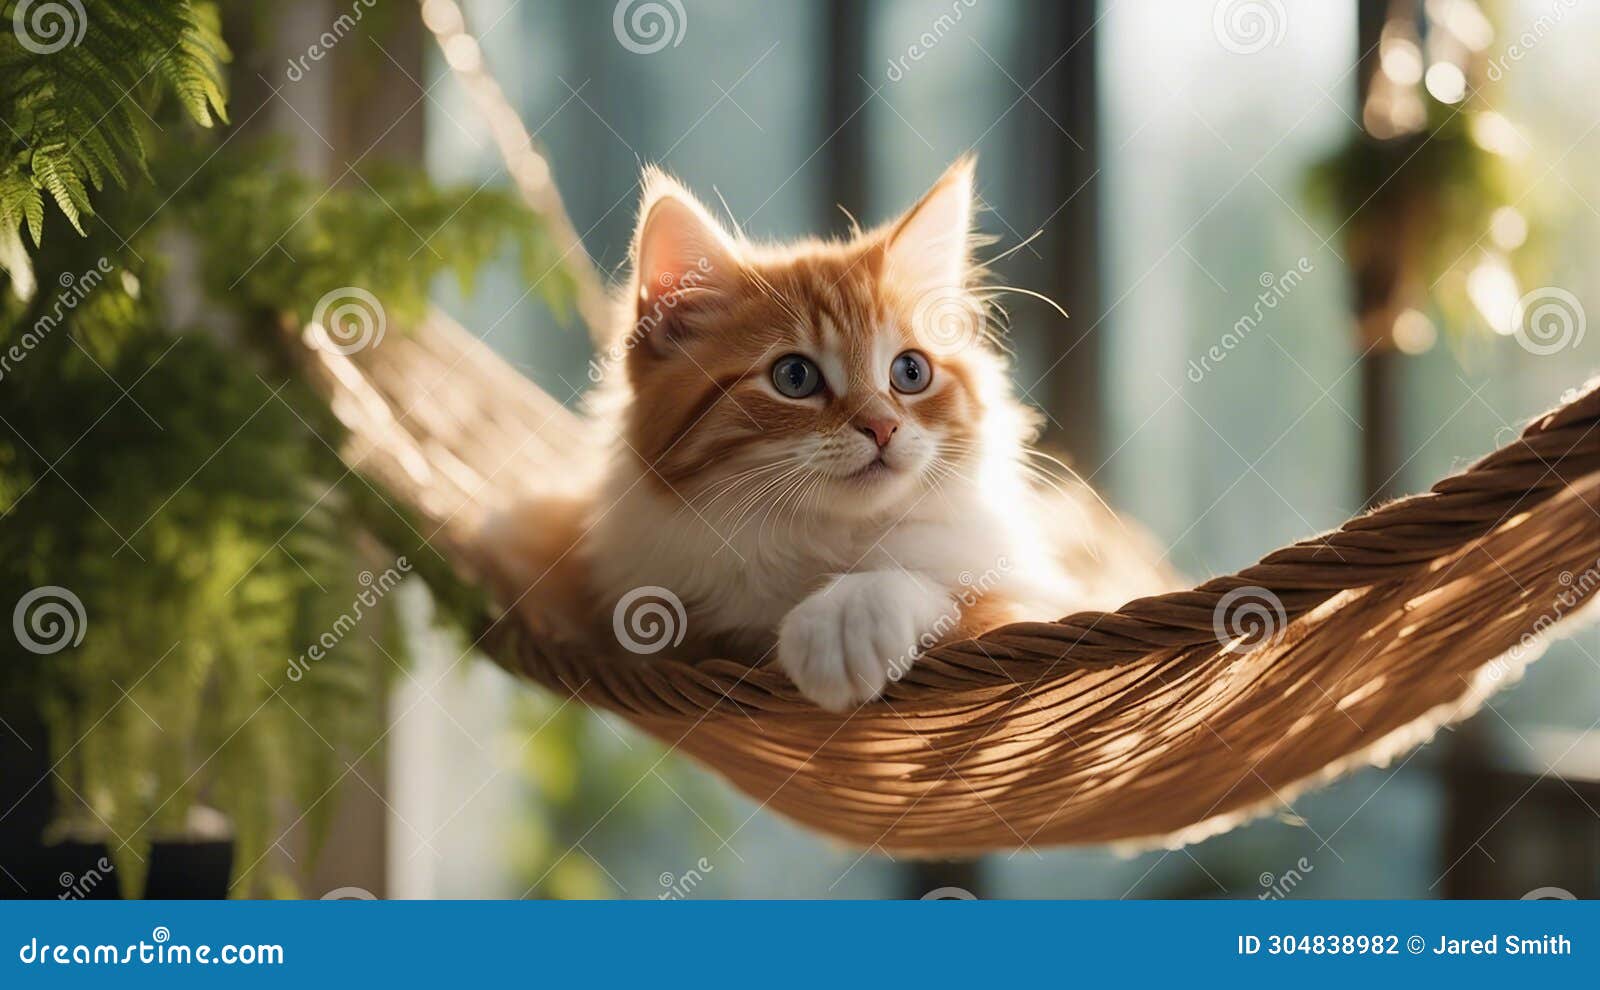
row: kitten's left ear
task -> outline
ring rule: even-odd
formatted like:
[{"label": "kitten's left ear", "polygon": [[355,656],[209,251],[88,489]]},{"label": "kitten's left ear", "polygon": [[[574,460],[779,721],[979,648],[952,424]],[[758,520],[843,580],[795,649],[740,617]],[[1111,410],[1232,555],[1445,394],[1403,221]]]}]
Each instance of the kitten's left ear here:
[{"label": "kitten's left ear", "polygon": [[923,289],[958,288],[964,283],[969,268],[972,236],[972,210],[975,157],[969,153],[954,162],[923,197],[892,227],[885,248],[885,260],[895,275]]}]

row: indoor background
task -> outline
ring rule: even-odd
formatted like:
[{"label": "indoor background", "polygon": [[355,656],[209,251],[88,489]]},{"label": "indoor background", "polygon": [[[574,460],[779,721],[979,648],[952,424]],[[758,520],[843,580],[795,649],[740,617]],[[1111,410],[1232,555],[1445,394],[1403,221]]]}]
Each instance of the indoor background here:
[{"label": "indoor background", "polygon": [[[1600,110],[1587,95],[1600,89],[1600,9],[1567,1],[1102,0],[1099,4],[949,0],[822,2],[471,0],[466,25],[545,156],[587,253],[613,278],[624,266],[645,162],[664,165],[753,238],[846,233],[851,215],[871,225],[906,207],[956,156],[973,149],[997,281],[1048,294],[1070,317],[1017,293],[1010,299],[1018,390],[1049,415],[1049,439],[1112,504],[1156,534],[1174,567],[1195,580],[1242,568],[1274,548],[1337,525],[1375,498],[1417,491],[1492,449],[1596,366],[1600,343],[1583,335],[1583,310],[1600,297]],[[1600,640],[1591,628],[1562,641],[1481,714],[1387,768],[1362,771],[1213,840],[1172,852],[1025,848],[972,863],[921,865],[836,846],[774,816],[619,720],[521,685],[426,622],[427,594],[412,581],[400,593],[408,659],[386,679],[382,744],[339,752],[328,789],[278,797],[262,853],[234,863],[235,896],[269,873],[303,896],[464,897],[917,897],[946,886],[996,898],[1517,896],[1551,886],[1586,897],[1600,892]],[[356,158],[419,160],[440,181],[494,189],[508,181],[488,127],[407,3],[297,0],[264,17],[235,15],[234,122],[281,136],[299,167],[330,187],[352,183]],[[552,394],[576,405],[589,385],[587,335],[509,260],[492,264],[469,294],[440,277],[434,299]],[[1374,252],[1385,219],[1337,193],[1361,132],[1405,144],[1418,166],[1457,170],[1434,181],[1414,168],[1374,201],[1399,212],[1436,185],[1474,200],[1473,227],[1423,238],[1452,256]],[[1554,288],[1575,318],[1564,341],[1532,340],[1512,323],[1518,301]],[[343,14],[366,7],[325,61],[293,65]],[[321,856],[305,856],[304,811],[329,818]],[[1395,288],[1375,293],[1365,275],[1387,262]],[[282,733],[318,731],[285,718]]]}]

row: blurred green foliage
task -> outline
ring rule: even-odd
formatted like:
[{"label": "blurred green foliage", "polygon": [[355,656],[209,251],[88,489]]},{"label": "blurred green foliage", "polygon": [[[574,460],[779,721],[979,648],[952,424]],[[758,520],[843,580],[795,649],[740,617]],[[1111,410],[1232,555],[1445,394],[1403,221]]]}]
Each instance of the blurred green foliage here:
[{"label": "blurred green foliage", "polygon": [[[1325,215],[1340,220],[1347,245],[1382,241],[1407,220],[1424,235],[1413,238],[1406,261],[1426,284],[1435,287],[1432,300],[1450,317],[1445,326],[1458,329],[1478,322],[1457,283],[1445,279],[1446,274],[1477,262],[1480,247],[1486,247],[1494,211],[1519,199],[1515,191],[1527,187],[1516,161],[1484,148],[1473,135],[1474,111],[1448,108],[1430,128],[1404,138],[1379,142],[1359,132],[1312,169],[1308,177],[1308,196]],[[1517,274],[1530,278],[1544,267],[1534,248],[1540,238],[1530,237],[1527,244],[1508,258]]]},{"label": "blurred green foliage", "polygon": [[[737,854],[726,850],[719,835],[736,831],[726,791],[661,744],[574,699],[527,692],[516,699],[507,746],[515,753],[528,798],[509,838],[517,889],[529,896],[563,899],[586,899],[622,896],[647,899],[659,896],[677,879],[676,873],[661,873],[660,864],[678,864],[677,873],[687,872],[704,857],[728,864]],[[665,884],[645,889],[626,889],[614,871],[636,866],[629,874],[660,875]]]},{"label": "blurred green foliage", "polygon": [[[317,397],[293,378],[283,325],[306,320],[322,295],[358,285],[382,300],[392,334],[422,311],[435,278],[449,272],[467,284],[481,267],[511,250],[534,276],[557,263],[543,228],[515,196],[497,188],[438,188],[418,169],[379,170],[330,188],[295,172],[269,147],[234,147],[205,127],[222,114],[224,44],[215,34],[215,13],[202,3],[86,3],[92,25],[71,59],[5,48],[0,57],[0,118],[24,145],[47,131],[69,147],[53,157],[19,146],[0,168],[0,239],[9,238],[0,297],[0,600],[8,610],[37,587],[63,587],[81,602],[82,642],[50,653],[16,646],[0,669],[0,713],[24,707],[46,717],[60,820],[51,835],[108,837],[136,892],[149,838],[180,831],[197,801],[220,808],[234,824],[239,892],[285,889],[268,854],[290,823],[303,822],[314,843],[337,805],[330,795],[355,761],[382,740],[384,686],[404,657],[391,608],[370,601],[374,575],[418,571],[440,592],[448,614],[476,622],[482,603],[423,540],[410,518],[339,461],[340,428]],[[129,91],[99,122],[78,115],[116,85]],[[290,663],[331,635],[337,644],[293,677]],[[570,283],[557,274],[541,285],[554,306],[570,296]]]}]

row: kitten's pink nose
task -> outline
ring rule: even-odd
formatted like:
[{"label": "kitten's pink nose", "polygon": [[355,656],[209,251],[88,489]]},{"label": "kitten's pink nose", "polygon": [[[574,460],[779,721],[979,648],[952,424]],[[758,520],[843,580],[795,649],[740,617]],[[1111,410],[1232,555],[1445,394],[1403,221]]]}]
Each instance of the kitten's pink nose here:
[{"label": "kitten's pink nose", "polygon": [[900,424],[898,420],[890,417],[869,417],[856,421],[857,429],[865,435],[873,439],[880,450],[886,447]]}]

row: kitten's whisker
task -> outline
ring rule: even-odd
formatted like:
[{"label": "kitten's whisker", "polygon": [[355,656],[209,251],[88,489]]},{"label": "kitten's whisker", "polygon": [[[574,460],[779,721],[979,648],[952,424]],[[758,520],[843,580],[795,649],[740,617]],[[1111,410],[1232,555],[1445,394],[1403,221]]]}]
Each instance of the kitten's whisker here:
[{"label": "kitten's whisker", "polygon": [[1014,360],[1017,355],[1016,347],[1010,342],[1012,325],[1009,313],[991,303],[988,308],[998,311],[1002,319],[996,319],[986,313],[980,337],[1001,352]]},{"label": "kitten's whisker", "polygon": [[1020,250],[1042,235],[1044,231],[1040,228],[1014,246],[991,258],[980,263],[983,268],[989,268]]},{"label": "kitten's whisker", "polygon": [[798,529],[799,522],[806,506],[806,502],[819,480],[820,475],[815,475],[802,481],[793,500],[793,511],[789,513],[788,537],[790,545],[797,545],[800,540]]},{"label": "kitten's whisker", "polygon": [[763,498],[789,481],[805,469],[805,465],[801,464],[769,480],[758,489],[740,502],[737,508],[740,513],[732,535],[737,536],[746,526],[751,516],[761,509]]},{"label": "kitten's whisker", "polygon": [[1065,319],[1070,319],[1066,310],[1058,303],[1041,293],[1021,287],[993,284],[989,284],[981,287],[982,292],[1012,292],[1038,299],[1054,309]]},{"label": "kitten's whisker", "polygon": [[787,298],[764,276],[753,268],[747,268],[746,273],[760,291],[775,303],[792,319],[799,325],[804,325],[807,321],[797,304]]},{"label": "kitten's whisker", "polygon": [[[1110,514],[1112,509],[1070,464],[1051,454],[1029,447],[1022,447],[1016,465],[1026,480],[1059,496],[1073,506],[1083,518],[1084,525],[1093,524],[1080,501],[1079,493],[1084,492],[1094,499]],[[952,453],[980,452],[984,449],[981,444],[961,438],[948,438],[935,445],[939,456],[947,457]],[[977,484],[973,479],[960,475],[967,482]],[[1030,458],[1044,463],[1034,463]],[[1111,518],[1121,519],[1113,514]]]},{"label": "kitten's whisker", "polygon": [[764,472],[791,465],[797,462],[797,458],[784,458],[779,460],[766,463],[735,472],[710,484],[701,493],[717,490],[730,484],[739,482]]},{"label": "kitten's whisker", "polygon": [[[1023,447],[1023,454],[1045,461],[1061,469],[1086,492],[1093,497],[1112,518],[1120,520],[1120,516],[1116,515],[1109,505],[1078,471],[1065,461],[1048,453],[1028,447]],[[1043,470],[1024,461],[1020,463],[1026,468],[1031,467],[1038,472]]]},{"label": "kitten's whisker", "polygon": [[978,483],[975,479],[948,463],[937,463],[929,466],[935,467],[938,472],[934,479],[934,489],[942,492],[946,483],[951,480],[958,480],[964,482],[969,486],[976,487]]},{"label": "kitten's whisker", "polygon": [[783,509],[794,494],[806,482],[802,479],[791,484],[768,503],[761,517],[757,531],[758,540],[764,539],[764,535],[770,523],[773,540],[777,539],[777,525],[784,515]]},{"label": "kitten's whisker", "polygon": [[724,515],[725,520],[732,516],[735,536],[743,527],[743,523],[748,511],[752,511],[761,504],[762,499],[786,482],[794,471],[788,471],[770,479],[764,479],[762,483],[743,494],[739,501],[731,506]]},{"label": "kitten's whisker", "polygon": [[855,216],[842,204],[835,204],[837,209],[841,211],[849,221],[850,225],[850,232],[852,237],[860,237],[862,230],[861,225]]},{"label": "kitten's whisker", "polygon": [[[805,500],[809,499],[821,489],[825,481],[824,475],[816,474],[809,479],[802,491],[801,496],[797,498],[797,510],[791,517],[791,535],[794,531],[794,528],[799,519],[801,514],[799,510],[804,507]],[[815,515],[820,506],[819,502],[810,504],[811,515]]]},{"label": "kitten's whisker", "polygon": [[719,188],[713,187],[714,192],[723,208],[729,224],[738,240],[743,241],[747,240],[742,228]]},{"label": "kitten's whisker", "polygon": [[764,495],[801,468],[797,466],[789,466],[785,470],[772,477],[759,477],[748,480],[736,490],[725,493],[724,497],[735,499],[719,514],[718,521],[727,526],[732,518],[735,522],[733,535],[737,536],[746,509],[758,503]]},{"label": "kitten's whisker", "polygon": [[798,481],[793,482],[781,491],[776,498],[770,500],[762,514],[757,529],[757,540],[762,540],[769,521],[774,525],[773,536],[775,537],[777,520],[781,519],[787,504],[796,493],[804,488],[810,479],[802,476]]},{"label": "kitten's whisker", "polygon": [[[759,484],[766,474],[792,466],[796,460],[792,458],[786,458],[779,461],[743,471],[727,478],[716,481],[690,499],[685,500],[688,507],[708,511],[719,502],[738,493],[742,488]],[[703,498],[705,502],[697,507],[696,503]]]},{"label": "kitten's whisker", "polygon": [[717,480],[707,485],[684,502],[689,505],[697,505],[708,507],[730,492],[747,483],[765,472],[758,471],[754,472],[743,472],[735,476]]}]

